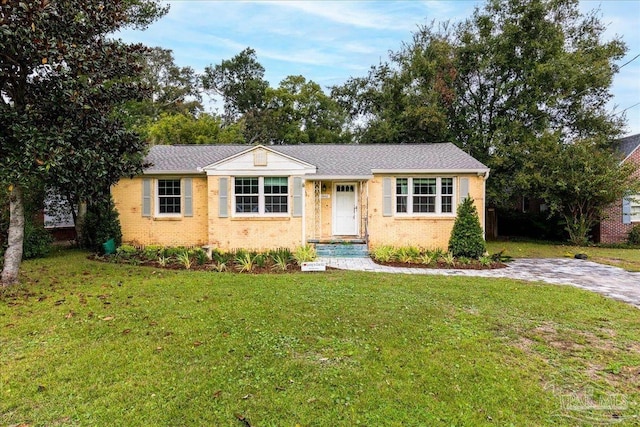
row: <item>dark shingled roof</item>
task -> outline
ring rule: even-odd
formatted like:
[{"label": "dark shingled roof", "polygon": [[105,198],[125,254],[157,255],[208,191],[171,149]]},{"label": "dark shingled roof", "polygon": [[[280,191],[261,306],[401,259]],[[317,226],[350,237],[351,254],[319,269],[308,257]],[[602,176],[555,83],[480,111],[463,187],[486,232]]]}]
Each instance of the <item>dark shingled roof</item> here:
[{"label": "dark shingled roof", "polygon": [[[269,149],[316,166],[318,176],[371,176],[373,170],[379,169],[396,170],[434,170],[469,171],[487,170],[487,167],[451,143],[436,143],[438,144],[372,145],[299,145],[265,146]],[[152,166],[146,169],[145,173],[192,172],[250,149],[248,145],[181,145],[171,146],[160,145],[152,147],[146,159]]]},{"label": "dark shingled roof", "polygon": [[617,140],[616,143],[617,148],[624,156],[625,159],[634,152],[640,145],[640,134],[634,134],[636,135],[631,135]]}]

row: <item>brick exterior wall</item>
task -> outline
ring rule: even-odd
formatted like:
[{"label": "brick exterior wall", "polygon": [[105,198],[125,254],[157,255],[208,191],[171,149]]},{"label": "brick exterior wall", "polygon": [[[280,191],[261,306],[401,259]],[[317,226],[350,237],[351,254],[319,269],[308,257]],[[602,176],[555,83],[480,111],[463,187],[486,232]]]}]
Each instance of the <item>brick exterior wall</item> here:
[{"label": "brick exterior wall", "polygon": [[[208,245],[226,250],[241,249],[260,250],[284,247],[294,249],[302,244],[302,218],[289,215],[285,217],[234,217],[232,209],[232,193],[233,178],[229,176],[227,180],[227,207],[228,217],[219,217],[219,188],[220,176],[208,176],[208,209],[210,214],[208,224]],[[292,212],[292,191],[293,179],[289,178],[289,211]]]},{"label": "brick exterior wall", "polygon": [[[627,241],[627,235],[634,225],[640,224],[637,222],[633,222],[630,224],[623,224],[622,217],[622,200],[619,200],[605,211],[606,219],[601,222],[598,228],[599,240],[600,243],[621,243]],[[640,166],[640,148],[634,151],[626,160],[626,162],[633,162]],[[640,180],[640,171],[638,171],[635,176]]]},{"label": "brick exterior wall", "polygon": [[[142,178],[124,179],[111,189],[122,225],[123,241],[139,245],[192,246],[208,245],[226,250],[243,249],[260,250],[282,247],[294,249],[302,244],[304,227],[305,240],[333,238],[333,212],[334,194],[332,181],[322,181],[326,189],[322,193],[320,209],[316,209],[315,181],[305,181],[305,197],[304,218],[291,215],[280,217],[234,217],[232,209],[232,176],[227,176],[227,217],[219,217],[219,176],[193,177],[193,217],[159,218],[142,216]],[[383,216],[383,198],[382,183],[384,176],[378,175],[369,181],[356,183],[359,219],[360,238],[368,231],[370,247],[385,245],[412,245],[433,249],[437,248],[446,249],[456,215],[429,216],[421,217]],[[480,217],[481,224],[484,224],[484,178],[475,174],[464,176],[469,179],[469,195],[473,198]],[[459,202],[460,177],[456,177],[454,204]],[[293,204],[293,191],[289,190],[289,204],[291,213]],[[294,178],[290,178],[288,185],[292,188]]]},{"label": "brick exterior wall", "polygon": [[[146,217],[142,216],[142,178],[137,177],[132,179],[123,179],[111,189],[119,216],[123,235],[123,242],[131,243],[137,245],[147,245],[154,244],[168,246],[202,246],[208,242],[207,228],[208,212],[207,199],[207,182],[206,177],[192,177],[193,201],[193,217],[182,217],[158,218],[153,215]],[[151,196],[152,212],[155,211],[155,197]]]},{"label": "brick exterior wall", "polygon": [[[450,236],[455,220],[455,216],[413,217],[391,216],[387,217],[383,216],[383,195],[382,184],[384,176],[376,176],[369,183],[369,240],[371,248],[383,245],[394,245],[398,246],[411,245],[432,249],[438,248],[446,250]],[[480,223],[484,226],[484,178],[475,174],[466,176],[469,180],[469,194],[473,199],[480,218]],[[456,180],[454,199],[455,205],[459,200],[459,176]]]}]

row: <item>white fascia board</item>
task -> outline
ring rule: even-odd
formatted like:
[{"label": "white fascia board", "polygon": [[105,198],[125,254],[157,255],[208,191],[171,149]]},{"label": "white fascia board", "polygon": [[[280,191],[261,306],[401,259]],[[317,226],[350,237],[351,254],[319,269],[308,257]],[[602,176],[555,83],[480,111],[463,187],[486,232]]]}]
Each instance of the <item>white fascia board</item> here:
[{"label": "white fascia board", "polygon": [[365,181],[373,179],[373,175],[311,175],[307,179],[316,181],[320,180],[343,181]]},{"label": "white fascia board", "polygon": [[487,177],[491,169],[488,168],[484,169],[466,169],[462,170],[450,169],[372,169],[372,174],[467,174],[486,175]]},{"label": "white fascia board", "polygon": [[204,171],[190,169],[192,170],[162,170],[144,171],[142,175],[181,175],[179,176],[189,175],[202,176]]},{"label": "white fascia board", "polygon": [[279,169],[272,169],[264,168],[228,170],[208,169],[206,171],[207,176],[302,176],[314,174],[316,170],[314,167],[309,169],[293,169],[289,170]]}]

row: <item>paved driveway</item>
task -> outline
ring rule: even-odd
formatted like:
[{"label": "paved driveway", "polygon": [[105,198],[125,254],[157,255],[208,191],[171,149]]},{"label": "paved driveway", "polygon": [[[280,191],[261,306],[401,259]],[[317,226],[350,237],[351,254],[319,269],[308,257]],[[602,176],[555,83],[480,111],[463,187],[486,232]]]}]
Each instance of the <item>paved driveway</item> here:
[{"label": "paved driveway", "polygon": [[486,270],[433,269],[388,267],[375,264],[370,258],[323,258],[327,265],[340,269],[392,273],[489,277],[509,278],[558,284],[567,284],[596,292],[615,299],[629,303],[640,308],[640,273],[631,273],[617,267],[609,266],[587,261],[568,258],[564,259],[517,259],[509,263],[507,267],[502,269]]}]

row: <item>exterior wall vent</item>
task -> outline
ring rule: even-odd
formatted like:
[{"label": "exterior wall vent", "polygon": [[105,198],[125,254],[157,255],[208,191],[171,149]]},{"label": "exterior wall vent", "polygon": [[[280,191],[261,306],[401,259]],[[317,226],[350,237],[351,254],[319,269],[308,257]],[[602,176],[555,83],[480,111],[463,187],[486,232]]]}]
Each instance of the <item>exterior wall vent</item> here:
[{"label": "exterior wall vent", "polygon": [[257,149],[259,150],[255,150],[253,154],[254,158],[254,166],[267,166],[267,151],[262,149]]}]

